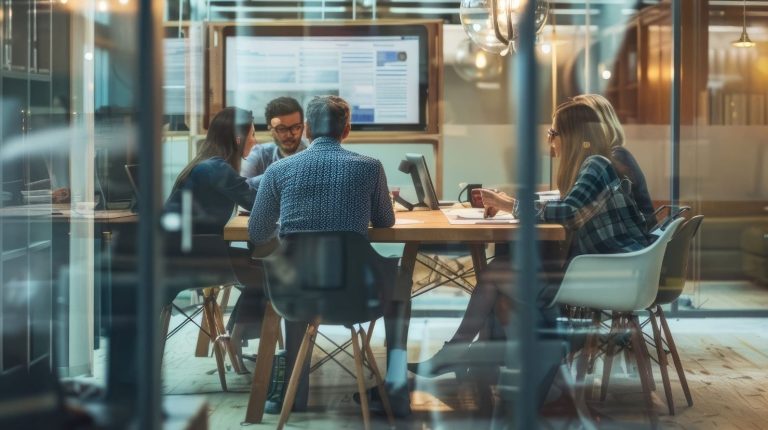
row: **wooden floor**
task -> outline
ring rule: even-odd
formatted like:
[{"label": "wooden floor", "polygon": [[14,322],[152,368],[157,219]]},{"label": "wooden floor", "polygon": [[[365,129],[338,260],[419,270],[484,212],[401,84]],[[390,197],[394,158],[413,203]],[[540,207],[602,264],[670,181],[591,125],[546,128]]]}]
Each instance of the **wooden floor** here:
[{"label": "wooden floor", "polygon": [[706,280],[708,281],[689,282],[686,286],[685,293],[691,300],[692,307],[704,310],[739,310],[768,309],[768,287],[755,284],[747,280],[733,281],[718,281]]},{"label": "wooden floor", "polygon": [[[768,319],[683,319],[669,321],[678,344],[694,398],[694,406],[689,409],[674,376],[673,388],[678,409],[676,416],[668,416],[659,392],[653,395],[662,428],[687,429],[764,429],[768,421]],[[194,333],[188,329],[170,340],[166,349],[164,372],[164,392],[169,395],[205,394],[210,404],[210,429],[240,429],[246,405],[250,375],[227,374],[231,392],[221,393],[213,358],[193,358]],[[488,428],[489,420],[472,417],[476,406],[469,387],[456,383],[452,375],[436,380],[417,378],[412,380],[414,417],[400,422],[399,428],[419,429],[428,428]],[[355,390],[354,380],[334,363],[329,363],[311,375],[310,412],[292,414],[288,428],[312,429],[361,428],[359,410],[350,397]],[[591,400],[590,404],[600,414],[600,428],[648,428],[648,421],[639,407],[641,401],[639,380],[631,376],[620,364],[612,377],[608,400],[604,404]],[[409,359],[414,360],[429,356],[455,328],[456,319],[413,320]],[[377,354],[383,364],[383,330],[377,330],[374,342]],[[327,327],[322,330],[339,341],[343,340],[347,332],[343,328]],[[265,415],[265,423],[251,428],[274,428],[276,416]],[[660,376],[656,370],[655,378],[661,390]],[[595,387],[600,378],[599,372],[594,375]],[[386,422],[379,419],[378,423],[384,429]]]},{"label": "wooden floor", "polygon": [[[670,372],[677,410],[676,416],[668,416],[662,391],[654,393],[655,411],[663,428],[682,429],[768,429],[768,319],[724,318],[692,319],[669,320],[680,352],[694,399],[694,407],[687,407],[674,371]],[[167,342],[163,365],[163,393],[169,396],[205,395],[210,405],[209,421],[211,429],[274,428],[278,417],[266,414],[263,424],[242,426],[250,383],[250,375],[227,374],[230,391],[223,394],[215,370],[215,361],[212,357],[196,358],[193,353],[198,329],[190,324]],[[413,417],[398,422],[398,429],[483,429],[489,427],[489,418],[476,416],[477,406],[469,386],[457,382],[451,374],[435,380],[411,378]],[[306,429],[362,429],[359,407],[351,400],[355,387],[354,379],[331,361],[311,375],[310,412],[292,414],[287,428]],[[589,401],[597,415],[599,428],[649,428],[647,417],[640,407],[642,403],[639,380],[620,362],[614,366],[607,402]],[[415,318],[411,324],[408,353],[410,362],[429,358],[454,331],[459,322],[458,318]],[[699,297],[709,297],[711,301],[728,299],[737,308],[768,308],[768,289],[742,283],[701,283]],[[428,307],[437,303],[442,307],[459,308],[466,305],[466,295],[454,289],[442,289],[433,297],[426,296],[419,299]],[[384,325],[379,325],[374,335],[373,345],[380,367],[384,367]],[[346,340],[349,332],[341,327],[321,327],[321,331],[338,342]],[[103,380],[103,349],[96,352],[95,377],[87,379],[97,383]],[[602,366],[599,361],[596,366],[597,372],[587,380],[597,394]],[[654,363],[657,390],[661,390],[661,378]],[[255,353],[258,342],[253,340],[245,352]],[[376,427],[386,428],[386,420],[377,417]],[[171,328],[182,319],[174,316]],[[331,346],[318,337],[321,347]],[[351,367],[352,359],[341,359]],[[314,360],[320,359],[320,354],[315,350]]]}]

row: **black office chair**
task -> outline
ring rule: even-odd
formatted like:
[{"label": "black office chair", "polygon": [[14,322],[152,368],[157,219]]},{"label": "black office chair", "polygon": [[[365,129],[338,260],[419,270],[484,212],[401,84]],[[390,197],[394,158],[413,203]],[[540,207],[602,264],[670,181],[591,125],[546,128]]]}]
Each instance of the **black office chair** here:
[{"label": "black office chair", "polygon": [[383,315],[383,308],[389,299],[388,295],[397,279],[398,259],[382,257],[374,251],[365,237],[353,232],[306,232],[287,235],[276,252],[264,261],[267,274],[267,294],[276,312],[288,321],[307,322],[308,327],[300,346],[298,356],[291,375],[277,428],[281,430],[287,421],[294,402],[302,368],[314,342],[319,324],[343,325],[350,329],[355,361],[356,376],[365,428],[369,428],[369,416],[362,364],[364,354],[373,372],[391,425],[393,420],[386,391],[369,342],[369,336],[360,328],[356,331],[354,326],[364,322],[374,321]]}]

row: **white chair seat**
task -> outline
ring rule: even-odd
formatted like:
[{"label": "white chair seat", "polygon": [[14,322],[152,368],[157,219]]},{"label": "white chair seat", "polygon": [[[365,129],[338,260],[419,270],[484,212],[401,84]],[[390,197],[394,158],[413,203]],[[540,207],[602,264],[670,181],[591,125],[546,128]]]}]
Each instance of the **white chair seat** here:
[{"label": "white chair seat", "polygon": [[570,263],[553,303],[625,312],[645,309],[652,304],[656,296],[663,258],[668,242],[684,220],[682,218],[672,222],[652,244],[641,250],[618,254],[597,254],[576,256]]}]

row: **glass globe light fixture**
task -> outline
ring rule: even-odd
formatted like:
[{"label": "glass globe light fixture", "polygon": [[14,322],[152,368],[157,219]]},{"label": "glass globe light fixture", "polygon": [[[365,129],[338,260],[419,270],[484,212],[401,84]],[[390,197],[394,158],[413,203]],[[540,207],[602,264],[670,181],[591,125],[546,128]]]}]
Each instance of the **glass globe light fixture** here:
[{"label": "glass globe light fixture", "polygon": [[519,34],[518,27],[521,13],[526,1],[536,1],[535,18],[535,28],[537,34],[542,30],[549,13],[549,4],[547,0],[462,0],[460,7],[460,17],[464,29],[472,41],[478,45],[483,50],[497,54],[506,55],[510,50],[514,51],[514,46]]},{"label": "glass globe light fixture", "polygon": [[479,46],[469,39],[464,39],[457,48],[455,59],[453,67],[457,74],[466,81],[473,82],[487,81],[492,80],[500,76],[502,72],[503,66],[501,57],[482,50]]}]

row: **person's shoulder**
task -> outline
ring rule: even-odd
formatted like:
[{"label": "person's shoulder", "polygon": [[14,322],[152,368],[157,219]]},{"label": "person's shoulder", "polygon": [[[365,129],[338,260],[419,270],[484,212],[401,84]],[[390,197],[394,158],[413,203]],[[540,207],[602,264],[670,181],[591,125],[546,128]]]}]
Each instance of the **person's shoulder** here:
[{"label": "person's shoulder", "polygon": [[202,161],[193,168],[190,175],[194,177],[208,177],[224,175],[231,173],[236,173],[231,165],[227,161],[222,158],[217,156]]},{"label": "person's shoulder", "polygon": [[271,175],[277,174],[275,172],[283,171],[293,165],[301,161],[303,152],[276,160],[267,166],[264,172],[264,176]]},{"label": "person's shoulder", "polygon": [[581,171],[586,174],[601,178],[608,182],[612,181],[616,174],[611,162],[607,157],[600,155],[591,155],[585,159],[582,165]]},{"label": "person's shoulder", "polygon": [[631,152],[627,148],[623,146],[616,146],[611,149],[611,156],[613,159],[625,164],[635,163],[635,159]]},{"label": "person's shoulder", "polygon": [[604,168],[611,165],[610,160],[604,156],[600,155],[591,155],[584,160],[583,165],[584,168]]},{"label": "person's shoulder", "polygon": [[275,150],[277,145],[273,142],[268,142],[264,143],[258,144],[252,148],[251,153],[272,152]]},{"label": "person's shoulder", "polygon": [[376,167],[383,167],[379,159],[348,150],[346,150],[348,155],[363,165],[367,166]]}]

